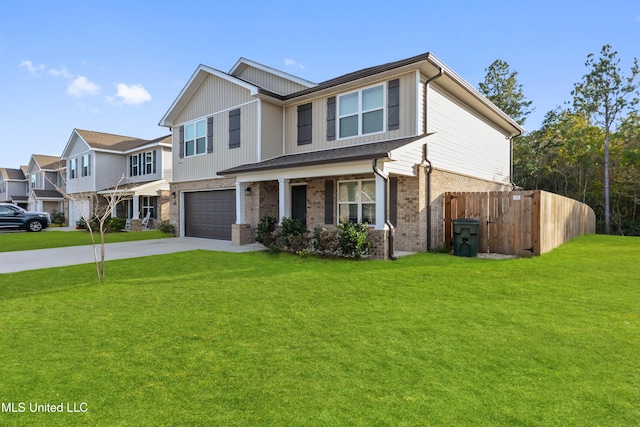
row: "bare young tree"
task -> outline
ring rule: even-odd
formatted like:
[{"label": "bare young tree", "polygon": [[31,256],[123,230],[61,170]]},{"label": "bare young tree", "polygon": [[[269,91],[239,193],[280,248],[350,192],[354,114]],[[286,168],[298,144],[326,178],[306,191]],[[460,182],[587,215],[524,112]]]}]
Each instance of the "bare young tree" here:
[{"label": "bare young tree", "polygon": [[[53,185],[80,213],[89,233],[91,238],[96,270],[97,278],[100,283],[104,283],[105,279],[105,241],[104,236],[108,228],[108,223],[116,206],[127,197],[118,189],[125,182],[125,177],[123,174],[118,183],[105,194],[98,195],[94,192],[81,192],[71,193],[67,191],[67,185],[63,189],[53,181],[49,180]],[[82,201],[91,200],[89,212],[82,209]],[[99,241],[96,241],[95,233],[99,233]],[[100,247],[100,252],[98,255],[98,244]]]}]

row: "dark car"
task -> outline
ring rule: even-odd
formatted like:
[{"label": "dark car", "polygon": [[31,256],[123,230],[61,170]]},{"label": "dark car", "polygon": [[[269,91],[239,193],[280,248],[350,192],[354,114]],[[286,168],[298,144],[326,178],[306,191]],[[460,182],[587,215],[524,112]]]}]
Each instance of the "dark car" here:
[{"label": "dark car", "polygon": [[0,229],[24,229],[31,232],[36,232],[48,227],[51,223],[51,221],[49,213],[43,212],[29,212],[15,205],[6,203],[0,203]]}]

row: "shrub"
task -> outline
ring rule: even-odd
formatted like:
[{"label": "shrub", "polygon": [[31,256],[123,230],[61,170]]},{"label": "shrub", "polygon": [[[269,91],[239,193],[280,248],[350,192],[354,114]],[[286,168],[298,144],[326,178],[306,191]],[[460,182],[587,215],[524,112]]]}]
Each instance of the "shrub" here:
[{"label": "shrub", "polygon": [[126,222],[126,218],[113,217],[109,218],[106,222],[107,230],[108,232],[113,231],[120,231],[125,228]]},{"label": "shrub", "polygon": [[313,233],[313,238],[312,243],[314,252],[321,256],[338,256],[338,248],[337,231],[335,230],[330,231],[323,227],[315,227]]},{"label": "shrub", "polygon": [[54,224],[64,224],[66,219],[63,213],[57,210],[52,210],[51,215],[51,222]]},{"label": "shrub", "polygon": [[265,247],[270,248],[277,238],[276,233],[277,219],[268,215],[264,215],[258,224],[256,230],[256,241],[264,245]]},{"label": "shrub", "polygon": [[168,221],[163,221],[158,227],[160,231],[166,234],[171,234],[169,235],[175,236],[176,234],[175,226],[173,225]]},{"label": "shrub", "polygon": [[280,236],[282,236],[283,243],[285,248],[296,253],[309,248],[310,244],[308,236],[309,231],[299,219],[283,217],[282,220],[282,226],[280,232]]},{"label": "shrub", "polygon": [[368,251],[372,244],[367,240],[368,234],[368,225],[366,224],[354,223],[341,221],[340,225],[338,227],[338,232],[337,236],[338,240],[339,251],[342,256],[350,258],[359,259],[368,255]]}]

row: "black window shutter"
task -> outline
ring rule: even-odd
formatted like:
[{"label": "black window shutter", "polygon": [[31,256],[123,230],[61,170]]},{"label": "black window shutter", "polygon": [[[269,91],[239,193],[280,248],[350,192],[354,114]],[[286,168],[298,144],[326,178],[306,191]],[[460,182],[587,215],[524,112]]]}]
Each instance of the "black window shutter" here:
[{"label": "black window shutter", "polygon": [[133,156],[129,156],[129,176],[133,176]]},{"label": "black window shutter", "polygon": [[326,136],[328,141],[332,141],[336,139],[336,96],[327,99],[327,132]]},{"label": "black window shutter", "polygon": [[157,150],[154,150],[152,156],[153,161],[152,164],[153,171],[152,171],[155,175],[156,171],[156,154]]},{"label": "black window shutter", "polygon": [[399,129],[399,79],[395,79],[388,82],[388,130],[394,130]]},{"label": "black window shutter", "polygon": [[308,103],[297,107],[298,117],[298,145],[303,145],[312,143],[312,103]]},{"label": "black window shutter", "polygon": [[145,156],[141,153],[139,153],[138,156],[138,167],[139,175],[144,175],[146,172],[145,161]]},{"label": "black window shutter", "polygon": [[229,148],[235,148],[240,147],[240,109],[236,109],[229,112]]},{"label": "black window shutter", "polygon": [[185,143],[184,136],[184,126],[180,126],[179,129],[179,158],[184,158],[184,147]]},{"label": "black window shutter", "polygon": [[334,184],[333,180],[325,180],[325,224],[334,224],[334,202],[333,204],[334,198]]},{"label": "black window shutter", "polygon": [[389,214],[391,223],[397,228],[397,215],[398,209],[397,205],[398,187],[398,177],[390,177],[389,186],[390,186],[389,203],[389,210],[390,210]]},{"label": "black window shutter", "polygon": [[208,117],[207,120],[207,153],[213,153],[213,117]]}]

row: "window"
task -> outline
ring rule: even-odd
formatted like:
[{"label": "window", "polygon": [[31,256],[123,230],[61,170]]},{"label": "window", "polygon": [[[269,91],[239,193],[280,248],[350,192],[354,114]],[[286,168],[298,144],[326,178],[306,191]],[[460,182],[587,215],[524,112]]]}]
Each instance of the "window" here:
[{"label": "window", "polygon": [[150,214],[150,218],[156,218],[155,209],[155,204],[156,198],[152,196],[141,196],[142,200],[141,207],[142,218],[145,218],[148,212]]},{"label": "window", "polygon": [[139,174],[139,167],[138,160],[139,158],[137,154],[135,155],[130,156],[130,176],[138,176]]},{"label": "window", "polygon": [[77,177],[77,159],[75,158],[71,159],[70,160],[70,178],[72,178],[72,179]]},{"label": "window", "polygon": [[384,131],[384,86],[380,85],[343,95],[338,97],[339,138],[345,138],[381,132]]},{"label": "window", "polygon": [[36,188],[36,184],[37,176],[35,173],[30,175],[30,188],[32,189]]},{"label": "window", "polygon": [[186,157],[203,154],[206,153],[206,120],[202,120],[184,126],[184,132],[185,156]]},{"label": "window", "polygon": [[145,174],[151,174],[153,170],[153,159],[152,152],[147,152],[144,154],[145,162]]},{"label": "window", "polygon": [[85,153],[82,157],[82,175],[83,177],[90,176],[90,155]]},{"label": "window", "polygon": [[375,224],[375,203],[376,199],[375,186],[375,180],[365,180],[361,181],[347,181],[339,182],[338,187],[338,215],[342,220],[357,223],[366,223],[370,225]]}]

